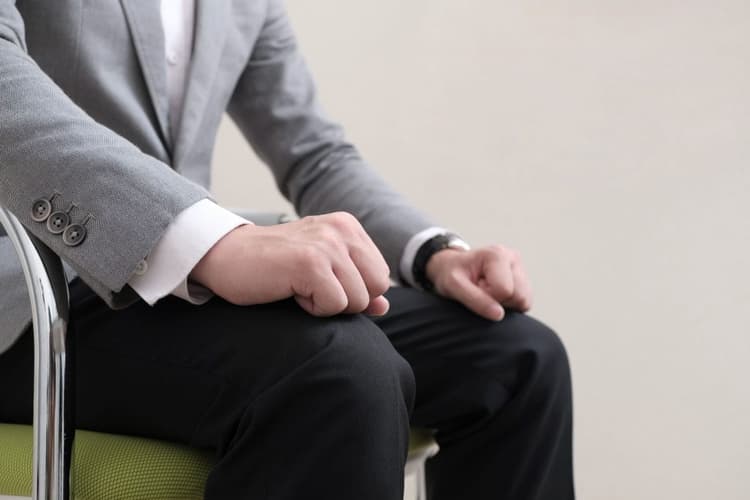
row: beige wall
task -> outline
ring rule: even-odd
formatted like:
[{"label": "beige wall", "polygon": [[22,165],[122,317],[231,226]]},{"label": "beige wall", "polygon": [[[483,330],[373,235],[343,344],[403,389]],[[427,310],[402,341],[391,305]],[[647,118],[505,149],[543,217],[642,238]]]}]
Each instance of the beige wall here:
[{"label": "beige wall", "polygon": [[[350,136],[390,181],[422,207],[477,245],[500,240],[523,251],[537,290],[536,314],[554,326],[568,344],[575,380],[577,481],[581,500],[747,500],[750,496],[750,228],[750,4],[745,0],[571,0],[567,1],[429,0],[290,0],[289,8],[329,111],[346,125]],[[283,207],[269,179],[229,123],[221,131],[216,159],[216,193],[228,205]]]}]

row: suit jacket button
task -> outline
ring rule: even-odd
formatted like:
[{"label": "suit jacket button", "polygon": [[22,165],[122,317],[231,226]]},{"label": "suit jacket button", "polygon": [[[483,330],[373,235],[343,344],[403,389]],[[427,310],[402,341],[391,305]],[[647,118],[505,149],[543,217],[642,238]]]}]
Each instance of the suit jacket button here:
[{"label": "suit jacket button", "polygon": [[69,225],[70,221],[70,217],[66,212],[58,211],[51,214],[47,220],[47,230],[53,234],[60,234],[64,232],[65,228]]},{"label": "suit jacket button", "polygon": [[135,268],[134,273],[139,276],[143,275],[147,272],[148,268],[148,264],[146,260],[145,259],[138,262],[138,263]]},{"label": "suit jacket button", "polygon": [[52,210],[52,205],[50,201],[42,198],[35,201],[32,206],[31,217],[33,221],[38,222],[44,222],[49,216]]},{"label": "suit jacket button", "polygon": [[83,242],[85,238],[87,233],[86,229],[83,225],[79,224],[73,224],[66,227],[64,231],[62,237],[64,244],[68,246],[73,247],[77,246]]}]

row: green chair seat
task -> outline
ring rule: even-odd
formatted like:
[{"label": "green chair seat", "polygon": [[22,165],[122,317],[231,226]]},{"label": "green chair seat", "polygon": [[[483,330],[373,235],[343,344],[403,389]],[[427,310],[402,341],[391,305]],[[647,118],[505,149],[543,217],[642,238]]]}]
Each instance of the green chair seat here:
[{"label": "green chair seat", "polygon": [[[158,499],[201,499],[205,481],[212,464],[212,454],[198,451],[185,446],[155,440],[83,431],[76,431],[71,481],[75,500]],[[32,480],[32,427],[0,423],[0,494],[30,497]]]},{"label": "green chair seat", "polygon": [[[201,499],[205,481],[212,465],[213,455],[181,445],[155,440],[77,430],[72,465],[72,497],[76,500],[88,500]],[[32,480],[32,427],[0,423],[0,495],[21,496],[30,496]],[[437,447],[428,433],[413,430],[410,440],[409,463],[406,470],[419,465],[436,451]]]}]

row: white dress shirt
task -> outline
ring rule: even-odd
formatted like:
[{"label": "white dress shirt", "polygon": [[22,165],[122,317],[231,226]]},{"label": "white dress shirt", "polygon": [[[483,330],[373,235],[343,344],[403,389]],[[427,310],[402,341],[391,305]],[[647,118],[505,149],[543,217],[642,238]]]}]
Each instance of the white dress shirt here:
[{"label": "white dress shirt", "polygon": [[[174,219],[148,257],[139,264],[129,284],[144,301],[152,305],[165,296],[172,294],[195,304],[203,304],[213,296],[206,288],[188,282],[188,276],[197,263],[219,240],[235,228],[250,222],[217,205],[208,199],[204,199],[187,208]],[[178,136],[193,45],[195,6],[194,0],[161,0],[161,14],[164,33],[170,132],[173,139]],[[412,276],[412,263],[420,246],[432,237],[448,232],[443,228],[431,227],[413,236],[406,245],[399,267],[401,279],[413,286],[417,286]]]},{"label": "white dress shirt", "polygon": [[173,139],[177,137],[183,107],[194,37],[195,15],[195,7],[194,0],[161,0],[161,17],[164,34],[168,99],[170,132]]}]

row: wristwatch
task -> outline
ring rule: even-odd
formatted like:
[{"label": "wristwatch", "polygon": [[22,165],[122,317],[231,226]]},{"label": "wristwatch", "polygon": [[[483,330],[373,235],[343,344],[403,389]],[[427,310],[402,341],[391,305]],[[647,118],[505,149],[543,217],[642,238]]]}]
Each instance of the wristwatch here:
[{"label": "wristwatch", "polygon": [[412,274],[415,282],[425,291],[433,291],[434,285],[428,278],[426,272],[427,263],[432,256],[439,251],[446,249],[453,249],[470,250],[469,245],[457,235],[452,233],[444,233],[436,236],[426,241],[418,250],[415,256],[412,267]]}]

